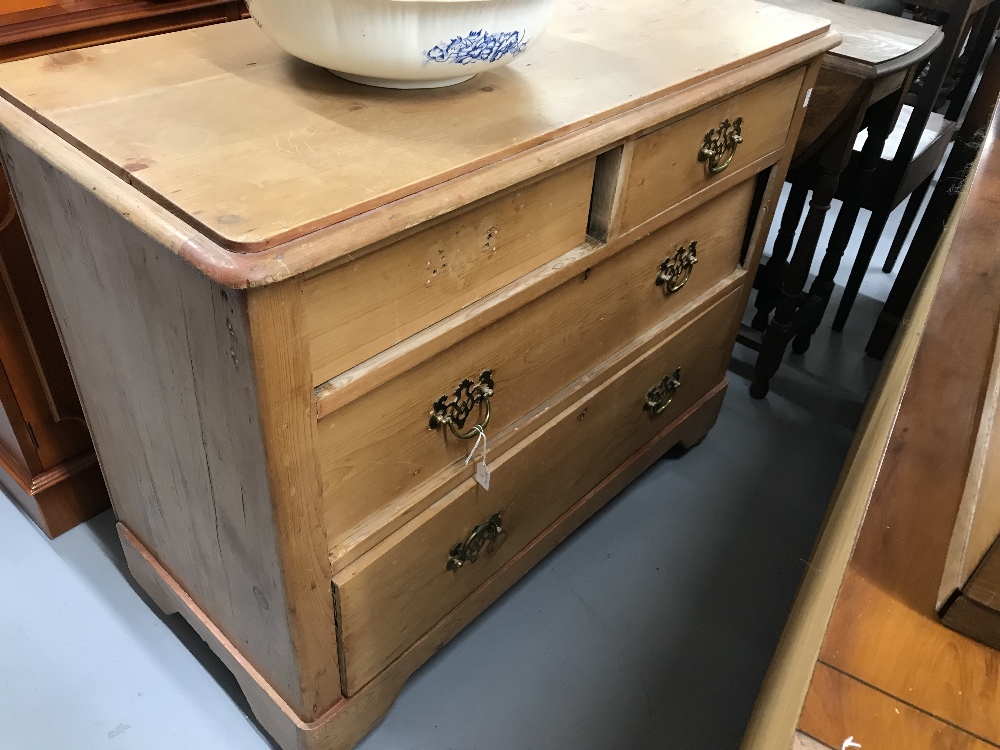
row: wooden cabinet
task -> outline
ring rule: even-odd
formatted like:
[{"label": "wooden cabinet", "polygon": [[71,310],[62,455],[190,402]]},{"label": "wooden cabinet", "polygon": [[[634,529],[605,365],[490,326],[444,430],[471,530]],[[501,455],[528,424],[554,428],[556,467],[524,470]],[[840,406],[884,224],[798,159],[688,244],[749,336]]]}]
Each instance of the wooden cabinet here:
[{"label": "wooden cabinet", "polygon": [[[0,172],[0,485],[51,538],[109,508],[108,496],[62,347],[5,176]],[[242,4],[234,0],[80,0],[71,3],[51,0],[7,0],[0,10],[0,62],[147,34],[241,18]]]},{"label": "wooden cabinet", "polygon": [[[51,58],[0,66],[2,148],[91,424],[133,574],[166,611],[180,611],[236,675],[260,721],[284,748],[350,748],[387,709],[409,674],[605,502],[673,445],[695,445],[715,422],[726,387],[725,370],[820,56],[836,42],[825,21],[744,0],[659,7],[634,0],[612,6],[561,4],[549,33],[522,62],[445,90],[398,92],[364,88],[287,57],[248,21],[97,48],[53,73]],[[489,482],[481,468],[485,432]]]}]

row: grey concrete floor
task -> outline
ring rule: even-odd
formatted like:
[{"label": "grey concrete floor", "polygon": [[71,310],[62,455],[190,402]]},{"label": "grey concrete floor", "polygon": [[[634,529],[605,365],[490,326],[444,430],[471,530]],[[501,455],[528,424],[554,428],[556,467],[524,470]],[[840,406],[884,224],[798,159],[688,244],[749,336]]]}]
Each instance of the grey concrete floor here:
[{"label": "grey concrete floor", "polygon": [[[731,385],[719,423],[700,447],[656,463],[414,675],[387,717],[361,745],[364,750],[736,749],[786,617],[878,365],[863,355],[864,342],[892,279],[879,272],[884,246],[870,271],[845,334],[832,334],[828,319],[806,356],[789,355],[766,401],[752,401],[746,392],[753,354],[739,345],[731,362]],[[100,748],[148,750],[253,750],[273,747],[253,720],[233,678],[178,616],[162,617],[128,577],[110,512],[50,543],[12,503],[0,502],[0,747],[4,750],[70,750]],[[850,269],[852,244],[839,283]]]}]

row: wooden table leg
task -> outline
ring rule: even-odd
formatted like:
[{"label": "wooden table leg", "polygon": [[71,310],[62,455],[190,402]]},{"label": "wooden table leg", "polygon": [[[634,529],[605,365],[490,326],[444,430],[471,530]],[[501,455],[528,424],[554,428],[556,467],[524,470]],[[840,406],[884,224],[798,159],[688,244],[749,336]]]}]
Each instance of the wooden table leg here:
[{"label": "wooden table leg", "polygon": [[873,185],[873,178],[880,160],[885,142],[893,129],[899,97],[890,97],[882,100],[872,107],[869,117],[868,137],[862,150],[857,174],[848,200],[842,205],[818,274],[801,309],[801,323],[792,345],[793,351],[798,354],[806,353],[811,343],[811,339],[823,319],[835,286],[835,278],[859,216],[861,207]]},{"label": "wooden table leg", "polygon": [[780,227],[775,240],[771,256],[759,269],[755,281],[757,292],[755,299],[756,313],[751,324],[753,328],[759,331],[765,331],[771,314],[780,296],[782,281],[787,271],[788,261],[793,245],[796,231],[804,209],[809,190],[807,176],[802,175],[794,177],[789,194],[782,212]]},{"label": "wooden table leg", "polygon": [[750,395],[757,399],[763,398],[769,390],[769,382],[780,366],[785,350],[801,325],[799,313],[802,302],[802,294],[827,214],[839,183],[840,177],[849,160],[866,105],[861,105],[858,110],[832,138],[819,154],[817,175],[812,188],[813,193],[808,213],[784,277],[774,314],[765,331],[756,364],[754,379],[750,387]]}]

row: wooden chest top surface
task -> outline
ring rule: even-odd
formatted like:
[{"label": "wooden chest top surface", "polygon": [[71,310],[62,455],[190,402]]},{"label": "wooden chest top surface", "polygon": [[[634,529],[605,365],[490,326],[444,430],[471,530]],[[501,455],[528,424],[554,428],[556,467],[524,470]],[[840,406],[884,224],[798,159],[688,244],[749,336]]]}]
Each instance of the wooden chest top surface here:
[{"label": "wooden chest top surface", "polygon": [[536,48],[507,67],[451,88],[426,91],[389,91],[348,83],[320,68],[295,60],[271,43],[252,21],[236,22],[0,65],[2,95],[224,248],[244,252],[267,249],[483,167],[823,33],[830,26],[826,20],[747,0],[718,0],[711,2],[625,0],[603,3],[560,2],[551,27]]}]

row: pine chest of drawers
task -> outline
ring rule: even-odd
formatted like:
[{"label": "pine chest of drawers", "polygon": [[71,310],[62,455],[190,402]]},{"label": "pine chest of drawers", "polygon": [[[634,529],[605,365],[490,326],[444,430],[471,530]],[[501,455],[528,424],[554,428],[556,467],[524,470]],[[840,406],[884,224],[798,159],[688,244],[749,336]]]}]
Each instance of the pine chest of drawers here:
[{"label": "pine chest of drawers", "polygon": [[752,2],[563,4],[540,46],[510,67],[446,90],[393,92],[352,85],[281,53],[248,21],[0,65],[0,146],[92,431],[132,573],[164,610],[182,613],[236,675],[261,723],[284,748],[350,748],[386,711],[408,675],[592,513],[672,445],[697,443],[715,421],[725,389],[725,369],[820,56],[837,42],[824,21]]}]

